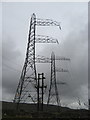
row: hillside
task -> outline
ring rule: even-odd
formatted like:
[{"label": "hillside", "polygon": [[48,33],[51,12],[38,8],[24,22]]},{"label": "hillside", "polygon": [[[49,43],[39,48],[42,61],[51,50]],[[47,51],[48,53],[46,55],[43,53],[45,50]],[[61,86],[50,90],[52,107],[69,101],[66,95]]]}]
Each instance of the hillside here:
[{"label": "hillside", "polygon": [[17,117],[21,118],[19,117],[24,118],[30,118],[28,119],[33,118],[88,118],[89,116],[89,111],[87,110],[82,109],[80,110],[76,110],[65,107],[58,107],[54,105],[50,105],[47,107],[48,106],[44,104],[44,110],[42,111],[37,112],[37,105],[35,104],[20,104],[19,108],[20,107],[19,111],[16,110],[16,104],[11,102],[2,102],[2,112],[3,120],[9,118],[9,119],[13,117],[13,120],[15,117],[15,120],[18,120],[16,119]]}]

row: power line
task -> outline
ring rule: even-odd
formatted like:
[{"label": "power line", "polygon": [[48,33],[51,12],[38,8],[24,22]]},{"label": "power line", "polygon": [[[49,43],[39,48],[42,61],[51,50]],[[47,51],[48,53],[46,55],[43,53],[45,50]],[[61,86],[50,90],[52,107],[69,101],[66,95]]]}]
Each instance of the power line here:
[{"label": "power line", "polygon": [[9,62],[9,63],[13,63],[15,65],[20,66],[20,64],[19,64],[14,61],[13,61],[10,59],[4,56],[1,56],[6,59],[3,59]]},{"label": "power line", "polygon": [[8,64],[3,63],[4,66],[12,70],[20,72],[22,72],[12,67],[7,65]]},{"label": "power line", "polygon": [[[35,58],[36,54],[36,43],[57,43],[57,39],[54,39],[50,37],[39,35],[37,38],[36,31],[37,33],[36,28],[36,26],[58,26],[60,29],[60,24],[58,22],[45,19],[46,20],[36,18],[36,15],[33,13],[30,20],[30,26],[28,38],[27,50],[26,55],[25,62],[22,70],[20,79],[16,92],[14,100],[14,102],[18,104],[24,100],[26,103],[28,99],[27,100],[25,99],[29,96],[28,95],[29,93],[31,97],[33,97],[33,100],[36,101],[36,98],[38,96],[35,96],[35,98],[34,98],[32,93],[30,92],[29,91],[27,95],[26,93],[26,96],[23,97],[23,100],[22,97],[26,89],[28,91],[31,89],[32,81],[33,83],[33,84],[37,85],[37,71]],[[29,86],[30,87],[25,87],[26,82],[28,82]],[[32,88],[36,91],[36,95],[38,94],[37,93],[35,86]],[[28,77],[28,81],[27,79]],[[32,79],[33,77],[33,80]]]}]

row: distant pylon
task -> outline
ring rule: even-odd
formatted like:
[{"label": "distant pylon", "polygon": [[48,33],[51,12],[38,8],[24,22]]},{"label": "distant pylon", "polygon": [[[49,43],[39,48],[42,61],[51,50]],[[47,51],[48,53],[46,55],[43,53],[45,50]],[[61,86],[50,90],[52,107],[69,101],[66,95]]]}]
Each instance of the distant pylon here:
[{"label": "distant pylon", "polygon": [[50,85],[49,94],[48,98],[47,105],[49,104],[51,99],[53,98],[51,97],[56,97],[55,101],[54,99],[54,104],[56,102],[59,107],[59,105],[60,103],[58,91],[56,81],[56,74],[55,61],[55,56],[54,52],[52,52],[51,57],[51,74]]},{"label": "distant pylon", "polygon": [[[51,72],[50,85],[49,93],[48,98],[47,105],[51,103],[52,104],[56,104],[56,105],[60,106],[60,101],[59,94],[57,86],[58,82],[57,84],[56,77],[56,72],[67,72],[69,71],[62,68],[58,69],[57,69],[55,65],[55,61],[58,60],[71,60],[69,58],[61,57],[56,57],[55,59],[55,55],[54,52],[52,52],[51,57]],[[61,83],[65,84],[67,83],[61,82],[59,84],[63,84]],[[54,98],[54,101],[51,100]],[[56,100],[55,98],[56,96]],[[55,103],[53,103],[53,102],[54,102]]]},{"label": "distant pylon", "polygon": [[54,39],[48,36],[49,37],[41,35],[36,35],[36,26],[59,26],[60,29],[60,24],[58,22],[48,19],[39,19],[35,17],[37,16],[33,13],[31,17],[30,24],[30,29],[29,31],[28,42],[26,56],[24,65],[22,71],[20,79],[16,92],[14,100],[15,103],[30,103],[31,101],[35,103],[36,101],[37,103],[37,90],[35,86],[37,86],[37,74],[35,60],[36,49],[35,48],[35,43],[58,43],[57,39]]}]

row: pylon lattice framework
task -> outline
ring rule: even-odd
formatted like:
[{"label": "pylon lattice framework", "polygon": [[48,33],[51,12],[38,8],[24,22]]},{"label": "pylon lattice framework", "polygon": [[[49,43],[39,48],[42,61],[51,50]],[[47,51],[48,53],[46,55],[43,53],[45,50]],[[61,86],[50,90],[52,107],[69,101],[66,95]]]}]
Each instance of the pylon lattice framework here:
[{"label": "pylon lattice framework", "polygon": [[[56,100],[55,101],[57,101],[58,106],[59,105],[59,95],[58,94],[57,84],[56,84],[55,55],[53,51],[51,55],[51,80],[50,81],[49,97],[48,98],[47,104],[49,104],[51,98],[50,97],[52,97],[52,96],[56,96]],[[55,91],[53,92],[53,94],[51,94],[52,92],[51,91],[52,91],[52,87],[54,88]],[[51,96],[51,95],[53,95]]]},{"label": "pylon lattice framework", "polygon": [[[50,85],[48,98],[47,105],[51,103],[52,104],[57,104],[58,106],[62,105],[60,104],[60,100],[57,86],[56,76],[56,72],[67,72],[69,71],[62,68],[58,69],[57,69],[55,65],[55,61],[58,60],[71,60],[69,59],[64,57],[60,58],[60,57],[55,58],[55,56],[54,52],[52,52],[51,57],[51,74]],[[55,98],[56,96],[56,100]],[[53,99],[54,99],[54,100],[53,101]]]},{"label": "pylon lattice framework", "polygon": [[36,59],[36,63],[50,63],[51,65],[51,74],[50,85],[48,98],[47,105],[51,103],[52,104],[57,104],[59,107],[60,103],[60,100],[58,90],[57,85],[58,84],[65,85],[66,83],[61,81],[58,83],[57,83],[56,78],[56,72],[69,72],[67,69],[59,68],[56,67],[55,64],[57,60],[63,61],[62,60],[66,61],[70,61],[70,58],[63,57],[57,56],[55,57],[54,51],[53,53],[52,51],[51,58],[46,57],[44,56],[40,56],[38,55]]},{"label": "pylon lattice framework", "polygon": [[15,103],[20,103],[20,102],[24,103],[26,102],[30,102],[30,98],[34,104],[37,100],[37,89],[35,89],[35,87],[37,84],[37,74],[35,60],[35,52],[36,54],[35,47],[35,43],[58,43],[57,39],[50,38],[49,36],[44,37],[46,36],[35,35],[36,30],[36,26],[59,26],[60,29],[60,24],[58,22],[48,19],[37,19],[34,13],[33,14],[30,21],[30,27],[29,31],[28,42],[26,56],[24,65],[22,71],[20,79],[16,92],[14,100]]}]

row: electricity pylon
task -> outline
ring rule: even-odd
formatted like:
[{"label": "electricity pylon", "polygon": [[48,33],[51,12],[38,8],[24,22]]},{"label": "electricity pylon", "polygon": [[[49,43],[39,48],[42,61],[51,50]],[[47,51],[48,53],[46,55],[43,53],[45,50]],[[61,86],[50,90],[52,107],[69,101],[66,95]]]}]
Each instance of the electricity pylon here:
[{"label": "electricity pylon", "polygon": [[[58,60],[70,60],[67,58],[61,57],[63,58],[57,57],[55,60],[55,56],[54,52],[52,52],[51,57],[51,73],[50,86],[48,98],[47,105],[50,104],[51,101],[51,105],[53,101],[54,103],[52,104],[58,104],[56,105],[60,106],[60,100],[57,86],[56,76],[56,72],[67,72],[69,71],[62,68],[58,69],[55,67],[55,61]],[[53,100],[54,97],[54,102]],[[62,84],[62,83],[61,82],[61,84]],[[64,82],[64,84],[65,84],[65,83]],[[56,99],[55,100],[55,98],[56,98]]]},{"label": "electricity pylon", "polygon": [[18,86],[16,92],[14,100],[14,102],[19,104],[20,103],[30,103],[31,101],[35,103],[37,102],[37,90],[35,86],[37,86],[37,74],[35,60],[36,49],[35,48],[35,43],[58,43],[57,39],[54,39],[48,36],[38,35],[36,35],[36,26],[59,26],[60,29],[60,24],[58,22],[48,19],[39,19],[35,17],[37,16],[33,13],[31,17],[30,24],[30,28],[29,30],[28,41],[26,55],[26,56],[24,64],[21,75]]},{"label": "electricity pylon", "polygon": [[[66,83],[61,81],[58,83],[57,83],[56,78],[56,72],[68,72],[68,70],[66,69],[60,68],[56,68],[55,63],[55,62],[60,60],[60,61],[64,60],[62,61],[70,61],[70,58],[69,58],[58,56],[55,57],[54,51],[53,53],[52,51],[51,58],[50,58],[43,56],[39,56],[39,54],[36,58],[36,63],[50,63],[51,65],[51,74],[50,85],[49,94],[48,98],[47,105],[51,103],[52,104],[57,104],[59,106],[60,105],[59,92],[58,94],[57,84],[61,84],[62,85],[66,85]],[[50,101],[53,99],[54,97],[54,101]],[[55,103],[52,103],[53,102]]]},{"label": "electricity pylon", "polygon": [[[48,99],[47,104],[49,104],[51,95],[54,96],[56,96],[56,100],[58,105],[59,105],[59,96],[56,82],[56,74],[55,61],[55,56],[54,52],[52,52],[51,57],[51,73],[50,86]],[[54,88],[54,92],[52,93],[53,88]]]}]

